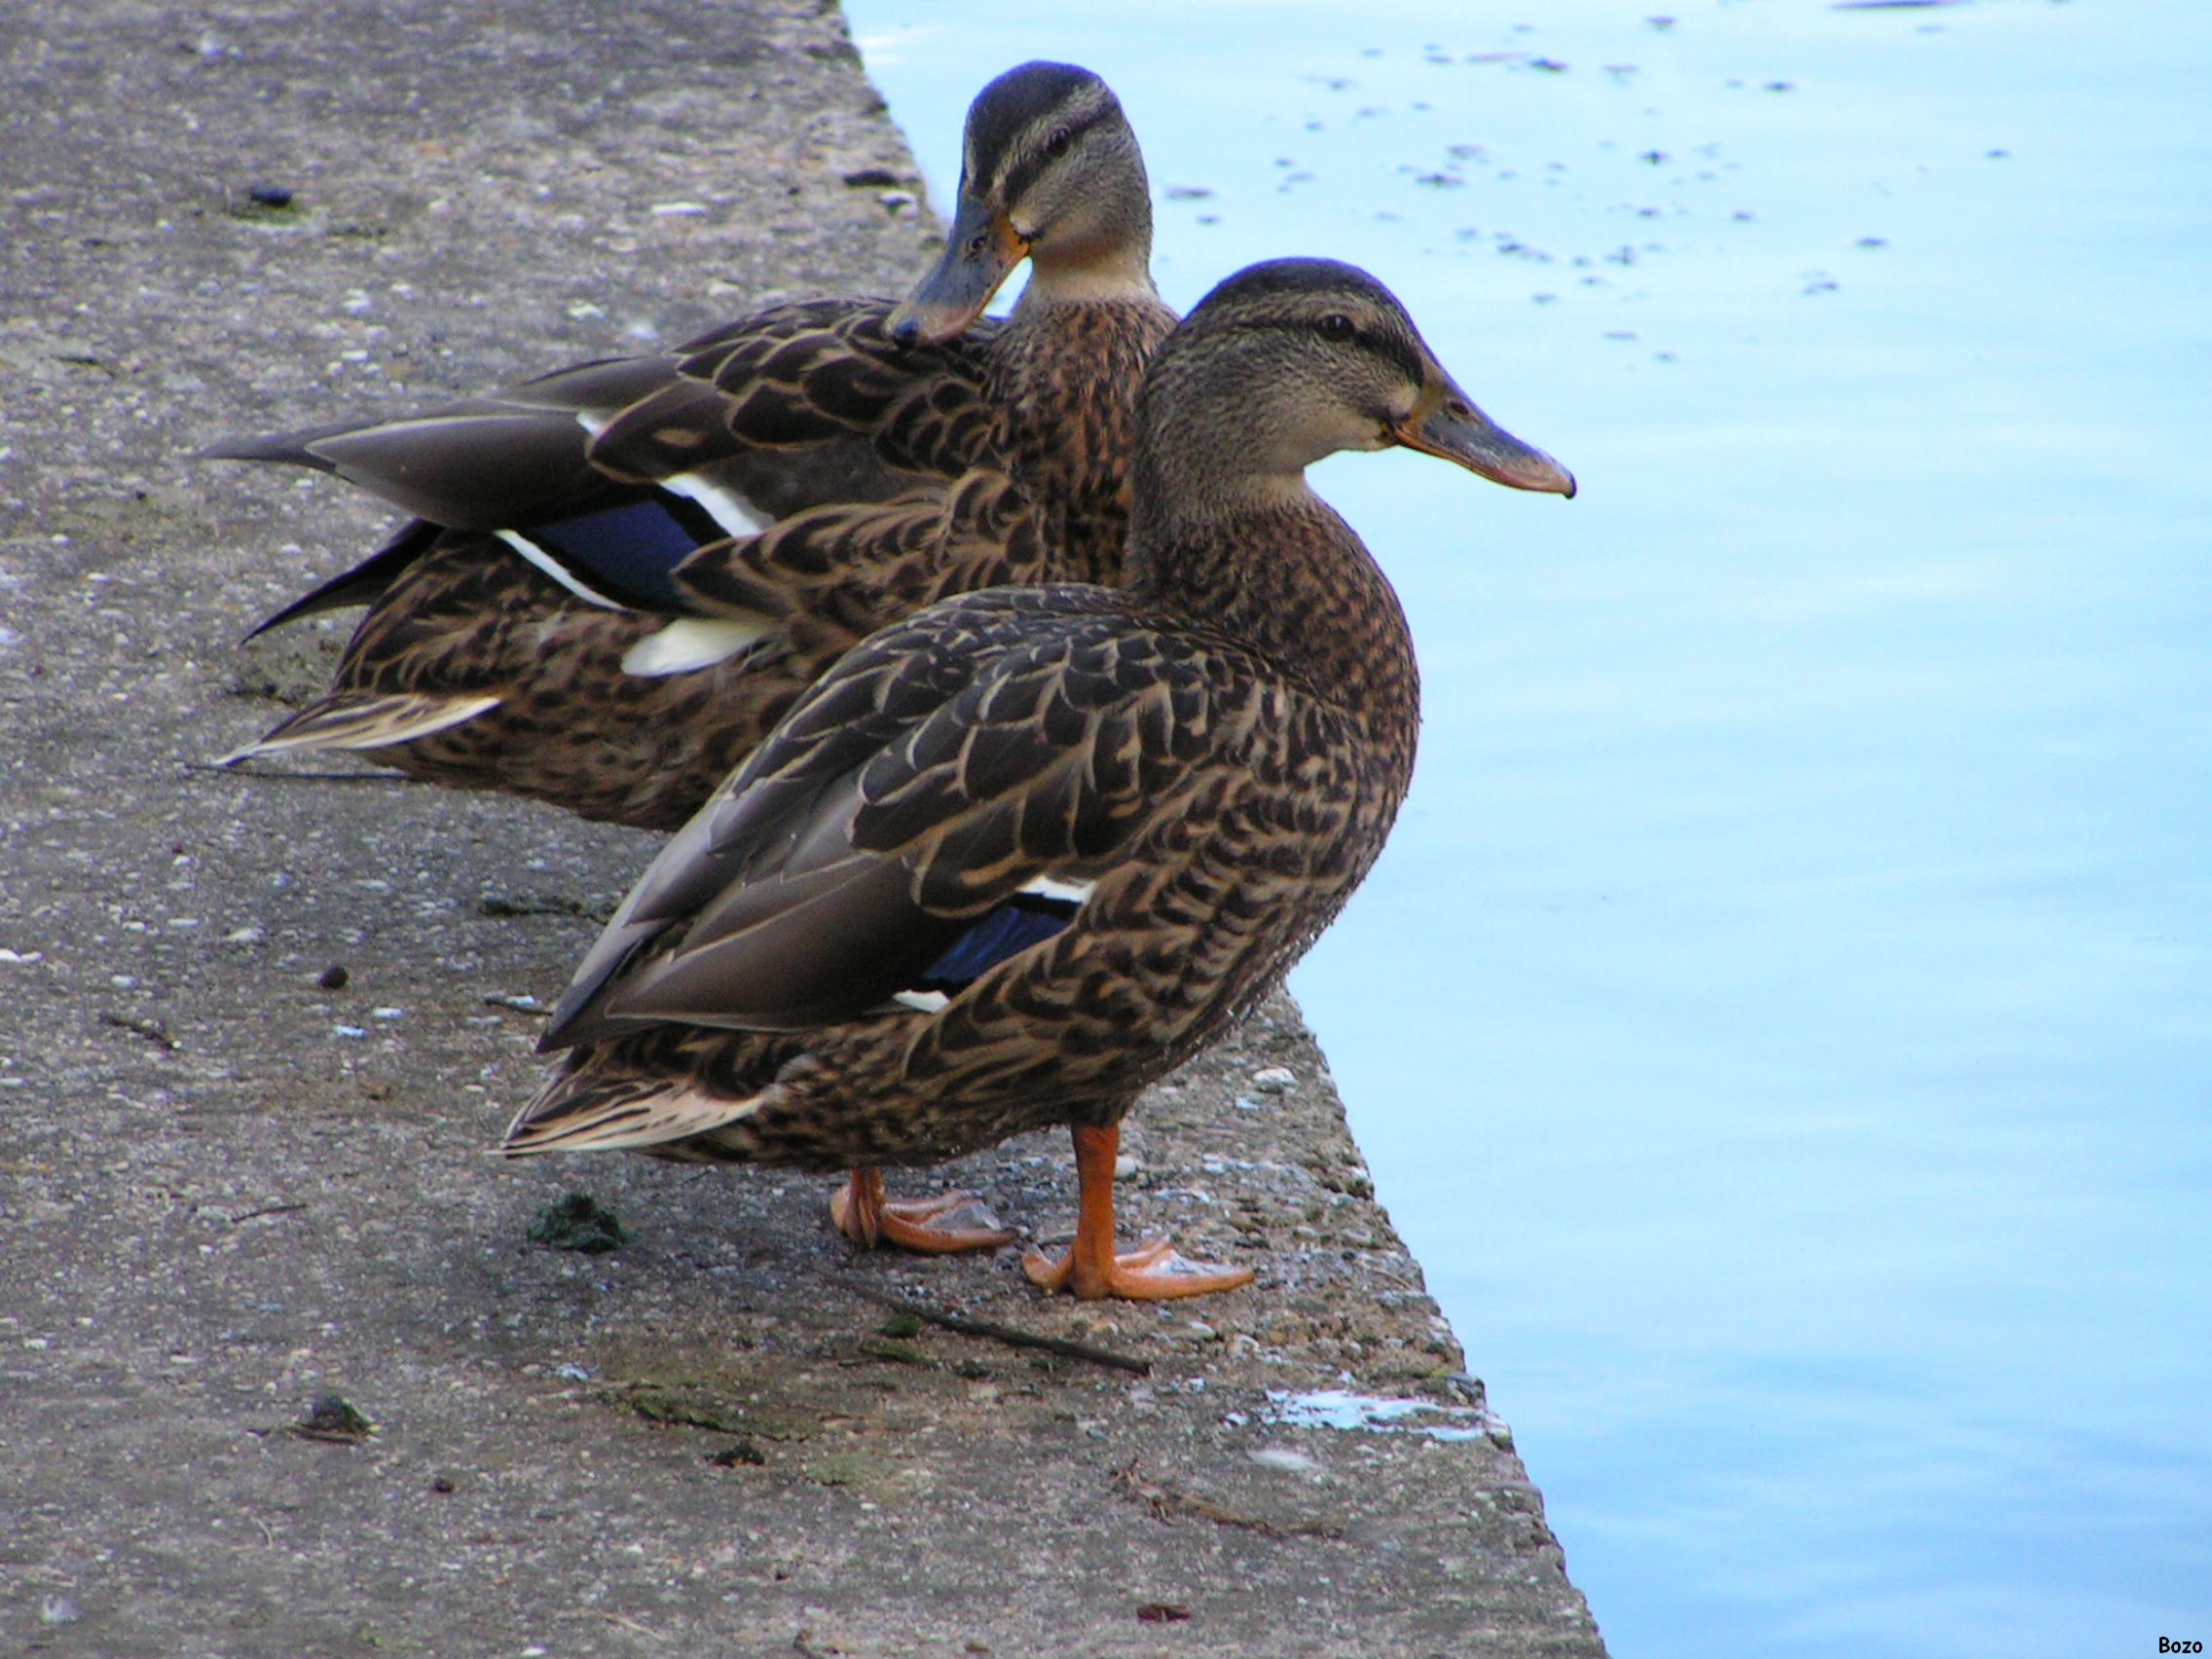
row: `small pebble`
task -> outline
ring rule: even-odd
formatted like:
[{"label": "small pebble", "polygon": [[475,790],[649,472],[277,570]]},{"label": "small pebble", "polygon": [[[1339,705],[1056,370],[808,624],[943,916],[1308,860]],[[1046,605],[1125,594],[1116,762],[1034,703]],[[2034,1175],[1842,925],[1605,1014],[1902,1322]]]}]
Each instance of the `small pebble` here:
[{"label": "small pebble", "polygon": [[1253,1088],[1264,1093],[1282,1093],[1294,1088],[1297,1082],[1296,1074],[1289,1068],[1277,1066],[1263,1069],[1253,1074],[1251,1081]]},{"label": "small pebble", "polygon": [[75,1602],[68,1597],[56,1595],[46,1597],[41,1605],[41,1621],[49,1625],[58,1625],[76,1622],[82,1617],[81,1609]]},{"label": "small pebble", "polygon": [[316,1398],[298,1421],[291,1425],[291,1432],[303,1438],[353,1443],[367,1439],[375,1431],[373,1422],[341,1394],[331,1392]]},{"label": "small pebble", "polygon": [[842,182],[848,186],[858,188],[883,188],[897,186],[900,182],[898,175],[889,168],[878,166],[868,166],[848,171],[842,174]]},{"label": "small pebble", "polygon": [[316,982],[319,987],[326,990],[340,990],[346,988],[350,978],[350,971],[343,964],[333,964],[324,970],[318,977]]},{"label": "small pebble", "polygon": [[269,183],[256,183],[249,188],[248,197],[255,204],[274,209],[281,209],[290,206],[294,203],[295,193],[289,187]]}]

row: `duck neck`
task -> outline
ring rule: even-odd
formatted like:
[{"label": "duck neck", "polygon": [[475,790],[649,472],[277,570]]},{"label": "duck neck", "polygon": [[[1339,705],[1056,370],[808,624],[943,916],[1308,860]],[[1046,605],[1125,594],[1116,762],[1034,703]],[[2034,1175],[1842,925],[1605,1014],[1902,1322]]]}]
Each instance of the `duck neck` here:
[{"label": "duck neck", "polygon": [[1044,543],[1060,551],[1063,578],[1112,583],[1120,580],[1130,498],[1127,461],[1133,445],[1135,392],[1149,359],[1175,320],[1140,270],[1131,280],[1059,287],[1040,293],[1034,276],[993,351],[989,395],[1001,418],[1009,472],[1023,493]]},{"label": "duck neck", "polygon": [[1350,526],[1307,487],[1302,473],[1204,475],[1193,457],[1179,456],[1170,463],[1140,455],[1125,584],[1138,599],[1210,622],[1259,652],[1319,701],[1341,708],[1409,752],[1418,721],[1419,683],[1410,632],[1395,592]]}]

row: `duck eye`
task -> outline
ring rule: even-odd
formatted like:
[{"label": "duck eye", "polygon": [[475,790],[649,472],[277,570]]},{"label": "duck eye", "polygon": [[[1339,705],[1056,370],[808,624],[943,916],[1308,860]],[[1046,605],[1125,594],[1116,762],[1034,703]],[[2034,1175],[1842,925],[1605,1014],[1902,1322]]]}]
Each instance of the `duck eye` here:
[{"label": "duck eye", "polygon": [[1070,129],[1063,127],[1053,130],[1048,139],[1046,147],[1049,153],[1055,158],[1064,156],[1072,146],[1073,134]]},{"label": "duck eye", "polygon": [[1323,338],[1339,342],[1350,339],[1356,331],[1352,318],[1344,313],[1328,313],[1317,319],[1316,329]]}]

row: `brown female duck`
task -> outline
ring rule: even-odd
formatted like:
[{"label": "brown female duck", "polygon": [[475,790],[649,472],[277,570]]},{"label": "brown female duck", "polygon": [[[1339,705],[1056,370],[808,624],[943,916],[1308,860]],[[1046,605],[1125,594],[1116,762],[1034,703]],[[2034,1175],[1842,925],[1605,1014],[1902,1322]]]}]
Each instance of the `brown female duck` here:
[{"label": "brown female duck", "polygon": [[1116,1255],[1111,1186],[1119,1124],[1143,1087],[1190,1056],[1272,988],[1337,912],[1379,853],[1412,775],[1419,682],[1405,620],[1389,585],[1350,529],[1308,489],[1303,469],[1332,452],[1406,444],[1517,488],[1572,495],[1567,472],[1487,421],[1440,367],[1392,295],[1366,274],[1333,262],[1293,259],[1251,268],[1218,286],[1161,348],[1140,396],[1125,585],[999,588],[946,600],[871,637],[813,686],[712,802],[666,846],[582,964],[544,1039],[567,1060],[506,1133],[507,1154],[621,1147],[666,1158],[826,1167],[938,1161],[1052,1123],[1073,1127],[1081,1191],[1075,1245],[1055,1261],[1031,1252],[1030,1276],[1080,1296],[1170,1297],[1230,1288],[1251,1273],[1188,1263],[1161,1243]]},{"label": "brown female duck", "polygon": [[[222,453],[321,465],[419,514],[383,552],[263,626],[339,604],[371,603],[324,697],[227,757],[345,748],[435,782],[522,793],[595,818],[667,830],[684,822],[810,682],[856,640],[939,596],[1000,582],[1116,579],[1126,516],[1129,410],[1144,362],[1174,321],[1148,277],[1152,217],[1142,158],[1116,98],[1096,76],[1069,65],[1030,63],[998,78],[971,106],[957,217],[941,260],[905,304],[825,302],[762,313],[672,356],[585,365],[501,394],[362,431],[312,431]],[[1032,278],[1008,322],[976,324],[984,304],[1024,257]],[[767,535],[731,535],[786,513]]]}]

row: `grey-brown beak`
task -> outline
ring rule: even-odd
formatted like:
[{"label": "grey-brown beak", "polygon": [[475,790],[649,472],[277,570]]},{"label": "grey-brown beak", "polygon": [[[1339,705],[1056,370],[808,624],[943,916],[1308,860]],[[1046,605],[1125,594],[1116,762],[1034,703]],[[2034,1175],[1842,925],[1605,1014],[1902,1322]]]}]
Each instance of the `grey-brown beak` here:
[{"label": "grey-brown beak", "polygon": [[891,315],[887,327],[900,344],[941,344],[956,337],[972,325],[1028,251],[1028,244],[1004,213],[992,209],[964,192],[943,250],[937,264]]},{"label": "grey-brown beak", "polygon": [[1573,498],[1577,487],[1573,475],[1549,456],[1495,424],[1432,360],[1428,385],[1413,412],[1390,427],[1391,436],[1401,445],[1454,461],[1489,479],[1511,488]]}]

